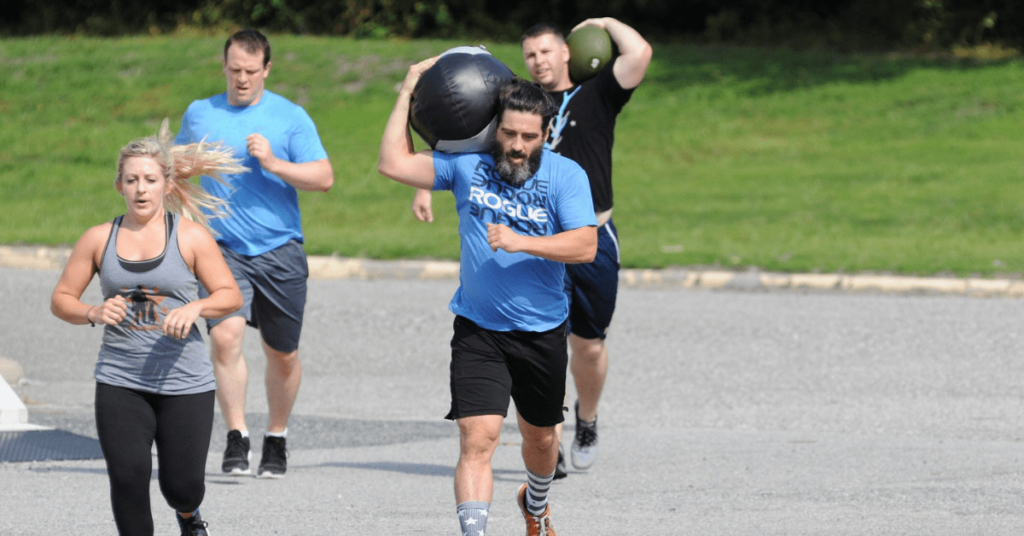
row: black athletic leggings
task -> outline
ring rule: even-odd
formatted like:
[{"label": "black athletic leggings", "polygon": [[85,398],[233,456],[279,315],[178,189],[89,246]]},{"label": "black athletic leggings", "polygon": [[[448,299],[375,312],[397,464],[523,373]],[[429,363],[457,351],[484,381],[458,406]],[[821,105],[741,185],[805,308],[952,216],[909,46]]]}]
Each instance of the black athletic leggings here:
[{"label": "black athletic leggings", "polygon": [[152,474],[152,444],[157,444],[158,474],[160,488],[168,504],[177,512],[191,512],[199,507],[205,495],[205,466],[210,443],[214,415],[215,391],[190,395],[160,395],[97,383],[95,398],[95,410],[98,435],[109,475],[112,508],[119,534],[148,536],[154,533],[149,491]]}]

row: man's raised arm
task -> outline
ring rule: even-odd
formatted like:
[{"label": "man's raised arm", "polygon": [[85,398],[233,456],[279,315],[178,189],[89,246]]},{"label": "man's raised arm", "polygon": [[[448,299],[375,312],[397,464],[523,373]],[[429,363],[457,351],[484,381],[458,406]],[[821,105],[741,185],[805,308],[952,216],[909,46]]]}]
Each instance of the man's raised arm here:
[{"label": "man's raised arm", "polygon": [[398,182],[421,189],[432,189],[435,177],[432,151],[415,152],[409,127],[409,116],[413,89],[424,71],[430,68],[436,61],[438,57],[433,57],[411,66],[401,88],[394,108],[388,120],[381,144],[377,172]]}]

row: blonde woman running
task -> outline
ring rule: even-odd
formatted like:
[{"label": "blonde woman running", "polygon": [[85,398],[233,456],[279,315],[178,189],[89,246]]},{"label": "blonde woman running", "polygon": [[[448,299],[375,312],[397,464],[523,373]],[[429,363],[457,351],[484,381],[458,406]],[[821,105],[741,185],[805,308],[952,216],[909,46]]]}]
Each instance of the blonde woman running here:
[{"label": "blonde woman running", "polygon": [[[176,513],[182,535],[208,536],[208,530],[198,511],[205,494],[205,464],[211,436],[216,386],[211,363],[196,322],[199,317],[214,318],[236,311],[243,303],[240,292],[206,224],[207,214],[218,214],[223,204],[188,180],[197,175],[217,176],[243,170],[228,149],[216,144],[200,143],[174,146],[165,119],[157,135],[139,139],[121,148],[114,187],[126,200],[126,213],[87,230],[77,242],[50,299],[52,314],[71,324],[103,324],[104,333],[94,374],[96,379],[95,408],[97,431],[109,474],[112,508],[119,534],[153,535],[149,490],[152,468],[151,448],[156,443],[161,493]],[[97,304],[82,303],[81,297],[94,275],[98,274],[104,301]],[[200,300],[196,290],[200,282],[209,290],[209,296]]]}]

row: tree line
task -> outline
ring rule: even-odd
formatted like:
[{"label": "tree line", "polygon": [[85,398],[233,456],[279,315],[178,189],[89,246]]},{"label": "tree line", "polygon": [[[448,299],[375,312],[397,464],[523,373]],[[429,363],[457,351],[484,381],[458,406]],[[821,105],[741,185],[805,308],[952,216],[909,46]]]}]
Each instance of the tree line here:
[{"label": "tree line", "polygon": [[141,3],[127,0],[7,0],[0,5],[0,34],[7,36],[66,34],[107,36],[170,33],[182,27],[224,31],[240,27],[255,27],[269,32],[378,38],[486,38],[501,41],[517,41],[523,30],[536,22],[552,22],[567,30],[586,17],[611,16],[627,22],[652,39],[741,44],[774,44],[801,47],[820,46],[843,49],[880,49],[896,47],[939,49],[990,44],[1019,49],[1024,45],[1024,2],[1009,0],[837,0],[829,3],[818,0],[524,0],[500,3],[477,0],[153,0]]}]

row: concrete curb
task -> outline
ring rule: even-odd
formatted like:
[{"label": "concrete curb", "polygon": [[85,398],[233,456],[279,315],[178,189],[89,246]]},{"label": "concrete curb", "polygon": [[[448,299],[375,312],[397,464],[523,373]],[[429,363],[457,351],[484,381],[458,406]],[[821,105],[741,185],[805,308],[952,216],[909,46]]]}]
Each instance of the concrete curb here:
[{"label": "concrete curb", "polygon": [[[693,288],[757,291],[762,290],[793,290],[936,294],[1016,298],[1024,297],[1024,280],[969,278],[937,278],[866,274],[794,274],[752,271],[742,272],[708,269],[669,268],[661,270],[625,269],[620,272],[620,282],[624,287]],[[311,279],[416,279],[429,280],[458,278],[459,264],[453,261],[408,260],[382,261],[334,256],[312,256],[308,259]],[[23,246],[0,246],[0,266],[12,268],[58,270],[62,269],[70,253],[70,248],[58,248]]]}]

